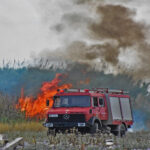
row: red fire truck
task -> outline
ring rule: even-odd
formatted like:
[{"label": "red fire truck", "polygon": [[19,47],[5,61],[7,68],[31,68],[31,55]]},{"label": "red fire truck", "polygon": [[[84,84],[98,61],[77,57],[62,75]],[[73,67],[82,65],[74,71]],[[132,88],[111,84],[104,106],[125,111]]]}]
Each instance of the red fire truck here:
[{"label": "red fire truck", "polygon": [[[59,130],[63,130],[73,128],[78,128],[78,130],[82,132],[86,132],[88,131],[92,133],[94,133],[100,130],[102,131],[110,129],[109,130],[116,135],[121,135],[121,136],[125,134],[128,128],[130,128],[133,123],[132,109],[130,99],[130,97],[127,92],[126,92],[122,90],[114,90],[102,88],[96,88],[94,89],[70,89],[58,90],[58,92],[54,97],[54,103],[52,108],[48,111],[47,116],[46,123],[45,121],[44,126],[48,128],[48,133],[49,133],[53,130],[57,131]],[[49,105],[49,101],[47,99],[47,106]]]}]

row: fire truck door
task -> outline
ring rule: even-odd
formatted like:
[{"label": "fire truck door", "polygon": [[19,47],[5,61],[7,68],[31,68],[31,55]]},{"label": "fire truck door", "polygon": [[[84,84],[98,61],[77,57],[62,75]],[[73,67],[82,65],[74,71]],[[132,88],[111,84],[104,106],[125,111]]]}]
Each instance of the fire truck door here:
[{"label": "fire truck door", "polygon": [[93,107],[92,111],[94,116],[99,118],[99,112],[98,101],[98,97],[93,97]]},{"label": "fire truck door", "polygon": [[108,118],[108,114],[107,107],[105,103],[105,98],[103,97],[99,97],[99,118],[102,120],[107,120]]}]

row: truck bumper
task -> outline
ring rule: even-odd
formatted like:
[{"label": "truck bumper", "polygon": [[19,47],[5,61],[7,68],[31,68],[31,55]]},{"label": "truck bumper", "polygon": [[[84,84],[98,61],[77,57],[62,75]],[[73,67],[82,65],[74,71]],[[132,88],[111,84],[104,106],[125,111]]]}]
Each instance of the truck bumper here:
[{"label": "truck bumper", "polygon": [[49,123],[51,122],[47,122],[43,124],[44,127],[51,128],[67,128],[80,127],[87,127],[87,124],[84,122],[78,122],[80,123],[72,122],[57,122]]}]

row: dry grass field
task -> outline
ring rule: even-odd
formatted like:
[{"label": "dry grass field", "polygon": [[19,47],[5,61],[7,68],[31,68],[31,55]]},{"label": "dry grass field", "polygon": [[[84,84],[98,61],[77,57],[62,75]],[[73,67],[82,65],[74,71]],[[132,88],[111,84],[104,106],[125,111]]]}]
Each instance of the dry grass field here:
[{"label": "dry grass field", "polygon": [[142,149],[140,150],[146,149],[146,150],[150,148],[150,131],[128,132],[123,138],[117,137],[109,133],[105,134],[101,133],[93,134],[95,135],[87,134],[81,134],[73,129],[72,133],[67,133],[67,132],[63,134],[61,133],[56,134],[56,136],[51,135],[47,136],[46,130],[39,125],[38,127],[35,127],[36,123],[30,123],[30,126],[28,123],[28,130],[27,127],[23,131],[23,125],[19,128],[17,124],[11,132],[10,130],[3,132],[6,135],[10,141],[18,137],[23,137],[24,141],[24,145],[25,146],[20,149],[27,150],[105,150],[109,149],[118,150],[124,149],[122,150],[128,150],[135,149],[133,150],[139,149],[137,150]]},{"label": "dry grass field", "polygon": [[17,131],[22,132],[30,131],[37,132],[43,131],[47,130],[43,127],[41,122],[35,122],[32,121],[28,122],[24,122],[8,123],[0,123],[0,133],[13,132],[19,132]]}]

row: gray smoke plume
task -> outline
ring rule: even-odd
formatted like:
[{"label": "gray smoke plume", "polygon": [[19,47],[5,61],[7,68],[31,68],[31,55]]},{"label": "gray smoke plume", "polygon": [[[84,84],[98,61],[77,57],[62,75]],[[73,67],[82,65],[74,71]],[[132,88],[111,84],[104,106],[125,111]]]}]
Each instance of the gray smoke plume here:
[{"label": "gray smoke plume", "polygon": [[62,9],[68,9],[61,13],[59,21],[48,28],[53,31],[60,36],[61,45],[55,50],[48,49],[40,53],[40,57],[49,61],[54,60],[58,61],[65,62],[67,68],[67,63],[78,63],[85,64],[89,66],[88,68],[115,74],[120,73],[125,73],[131,75],[134,79],[143,80],[150,80],[150,67],[149,69],[150,61],[150,46],[147,39],[149,31],[149,27],[144,22],[135,20],[137,15],[136,10],[128,7],[128,5],[125,6],[122,2],[115,3],[107,1],[91,1],[77,0],[71,2],[67,1],[64,3],[60,3]]},{"label": "gray smoke plume", "polygon": [[[95,38],[100,40],[101,39],[111,39],[117,41],[118,44],[114,48],[113,44],[109,44],[109,50],[107,46],[104,51],[103,56],[106,62],[115,65],[122,67],[118,59],[119,59],[120,50],[126,51],[124,50],[129,49],[131,50],[129,51],[135,51],[137,54],[140,61],[137,68],[137,66],[133,66],[133,71],[129,70],[125,70],[128,68],[123,68],[123,70],[130,74],[133,74],[137,79],[137,77],[140,79],[144,78],[145,79],[150,77],[150,71],[148,66],[146,65],[150,64],[149,58],[150,54],[150,46],[146,41],[146,32],[148,32],[148,29],[144,23],[133,21],[133,17],[135,14],[135,12],[123,6],[119,5],[105,5],[103,6],[98,6],[97,11],[98,14],[102,16],[101,21],[98,23],[93,23],[90,28]],[[125,60],[128,61],[128,59]],[[135,47],[134,49],[132,48]]]}]

